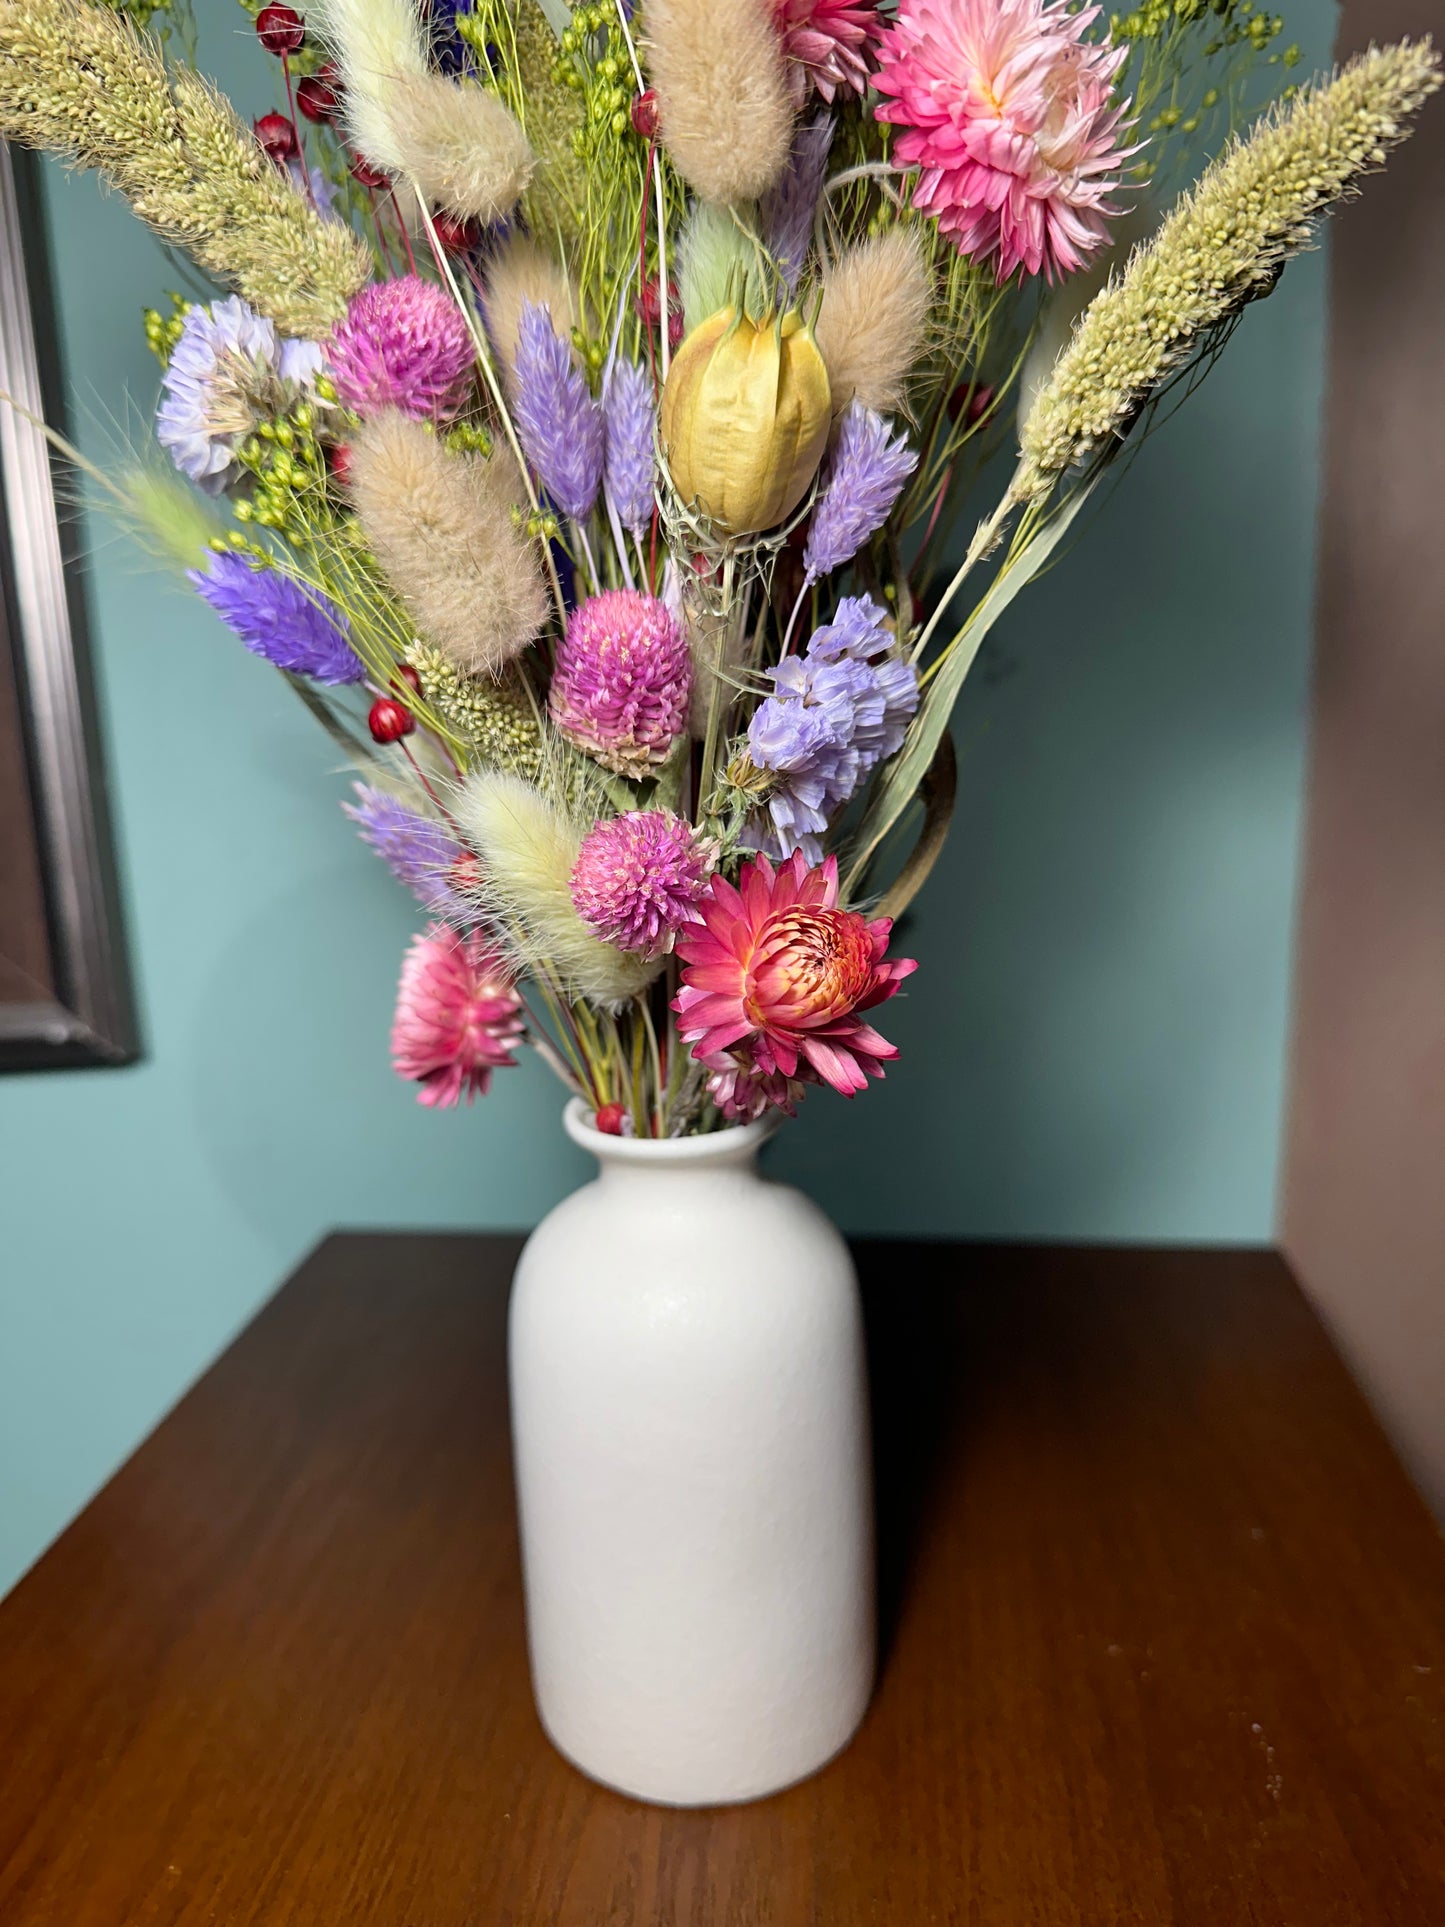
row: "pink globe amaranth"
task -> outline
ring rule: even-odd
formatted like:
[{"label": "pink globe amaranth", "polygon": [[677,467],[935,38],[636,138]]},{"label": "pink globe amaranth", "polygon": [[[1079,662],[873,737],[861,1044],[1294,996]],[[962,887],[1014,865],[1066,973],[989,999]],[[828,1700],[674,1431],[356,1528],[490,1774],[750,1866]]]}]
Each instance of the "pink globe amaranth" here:
[{"label": "pink globe amaranth", "polygon": [[393,407],[415,419],[447,420],[461,408],[473,377],[475,350],[465,322],[444,290],[412,274],[366,286],[351,300],[345,319],[339,323],[325,347],[326,359],[339,399],[363,418]]},{"label": "pink globe amaranth", "polygon": [[661,600],[630,589],[608,590],[590,598],[574,609],[558,652],[549,694],[549,710],[553,723],[569,740],[615,773],[635,778],[648,775],[666,761],[676,739],[686,728],[692,681],[691,657],[684,627]]},{"label": "pink globe amaranth", "polygon": [[511,1052],[523,1039],[522,1006],[504,964],[480,933],[463,934],[437,922],[413,940],[404,958],[391,1040],[392,1063],[399,1076],[419,1083],[418,1103],[445,1109],[487,1093],[493,1069],[515,1065]]},{"label": "pink globe amaranth", "polygon": [[862,94],[868,85],[867,51],[879,27],[875,0],[773,0],[773,10],[788,68],[788,79],[795,106],[802,108],[811,86],[831,105],[840,90]]},{"label": "pink globe amaranth", "polygon": [[653,959],[671,949],[676,931],[691,918],[692,908],[705,888],[714,857],[714,846],[686,821],[667,810],[630,811],[598,822],[584,840],[570,878],[571,900],[582,918],[598,937],[624,951]]},{"label": "pink globe amaranth", "polygon": [[1047,279],[1079,269],[1107,238],[1107,217],[1120,211],[1108,198],[1120,186],[1119,165],[1138,149],[1121,146],[1127,104],[1115,100],[1114,82],[1130,50],[1087,35],[1101,10],[1095,5],[1070,13],[1067,0],[902,0],[895,21],[880,39],[875,87],[890,98],[876,108],[877,117],[898,127],[892,158],[921,170],[912,205],[933,215],[963,254],[993,264],[1001,282],[1020,268]]},{"label": "pink globe amaranth", "polygon": [[892,922],[839,909],[836,858],[812,869],[798,852],[775,869],[764,856],[744,865],[736,888],[716,875],[676,941],[683,985],[672,1007],[694,1058],[719,1074],[742,1068],[766,1078],[818,1080],[849,1097],[862,1090],[899,1052],[859,1014],[891,998],[917,963],[885,957]]}]

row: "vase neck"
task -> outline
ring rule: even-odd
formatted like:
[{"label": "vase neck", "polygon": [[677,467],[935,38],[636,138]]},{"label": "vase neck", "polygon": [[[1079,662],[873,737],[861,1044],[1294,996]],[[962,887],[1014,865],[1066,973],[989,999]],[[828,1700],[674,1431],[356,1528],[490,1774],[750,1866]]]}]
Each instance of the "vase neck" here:
[{"label": "vase neck", "polygon": [[686,1178],[696,1180],[721,1176],[737,1179],[756,1178],[757,1153],[774,1131],[772,1121],[730,1128],[704,1135],[665,1139],[610,1136],[596,1131],[584,1106],[574,1099],[563,1116],[568,1135],[598,1161],[601,1178],[609,1182],[657,1182]]}]

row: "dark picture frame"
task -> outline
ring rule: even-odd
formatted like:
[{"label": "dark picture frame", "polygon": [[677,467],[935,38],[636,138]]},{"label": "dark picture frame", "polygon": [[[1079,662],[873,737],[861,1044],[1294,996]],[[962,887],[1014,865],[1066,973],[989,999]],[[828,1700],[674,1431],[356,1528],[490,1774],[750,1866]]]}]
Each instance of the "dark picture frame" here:
[{"label": "dark picture frame", "polygon": [[[134,1009],[126,961],[78,561],[71,531],[60,514],[52,452],[38,427],[17,410],[0,404],[0,1071],[126,1064],[139,1054]],[[63,395],[35,158],[0,145],[0,388],[32,415],[64,429]]]}]

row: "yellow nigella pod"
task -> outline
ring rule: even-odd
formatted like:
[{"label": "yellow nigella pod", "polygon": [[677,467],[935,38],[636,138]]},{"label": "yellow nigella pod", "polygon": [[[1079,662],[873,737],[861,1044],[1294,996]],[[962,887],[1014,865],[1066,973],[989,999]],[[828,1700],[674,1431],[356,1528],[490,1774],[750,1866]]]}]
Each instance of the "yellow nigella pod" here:
[{"label": "yellow nigella pod", "polygon": [[784,520],[800,502],[821,460],[830,430],[831,402],[827,371],[810,331],[796,311],[753,321],[737,306],[729,304],[698,325],[681,344],[673,360],[661,401],[660,438],[675,488],[684,504],[696,503],[718,530],[736,536],[764,531]]}]

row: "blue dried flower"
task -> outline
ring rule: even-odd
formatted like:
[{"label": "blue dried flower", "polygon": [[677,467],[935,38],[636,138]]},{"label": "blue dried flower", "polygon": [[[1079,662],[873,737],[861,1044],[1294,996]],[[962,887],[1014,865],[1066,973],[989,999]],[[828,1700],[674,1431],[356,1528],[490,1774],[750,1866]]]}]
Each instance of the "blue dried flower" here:
[{"label": "blue dried flower", "polygon": [[416,812],[387,792],[358,782],[353,786],[358,803],[342,805],[344,812],[358,825],[361,837],[377,852],[400,883],[410,890],[432,915],[460,928],[477,922],[476,909],[451,886],[450,877],[468,853],[438,820]]},{"label": "blue dried flower", "polygon": [[655,410],[652,381],[646,370],[637,364],[621,361],[615,364],[605,386],[603,400],[605,423],[605,487],[621,526],[638,535],[651,519],[654,503],[654,436]]},{"label": "blue dried flower", "polygon": [[832,623],[816,631],[802,657],[789,657],[768,672],[775,689],[755,710],[747,734],[753,764],[775,776],[765,812],[751,824],[754,847],[784,858],[799,849],[811,865],[822,861],[821,839],[832,817],[857,791],[879,762],[900,748],[919,699],[915,670],[896,655],[884,610],[865,596],[841,600]]},{"label": "blue dried flower", "polygon": [[234,452],[262,417],[279,414],[313,384],[322,367],[322,350],[317,342],[281,341],[272,323],[235,296],[207,306],[190,307],[164,376],[164,395],[156,417],[156,436],[179,470],[208,493],[219,493],[238,472]]},{"label": "blue dried flower", "polygon": [[891,440],[891,422],[853,400],[844,413],[827,480],[815,507],[803,555],[809,581],[817,580],[850,561],[885,522],[918,458],[902,436]]},{"label": "blue dried flower", "polygon": [[519,327],[515,367],[516,388],[515,421],[522,447],[548,495],[569,516],[579,521],[591,513],[603,473],[604,419],[566,345],[557,337],[546,308],[530,302],[524,305]]},{"label": "blue dried flower", "polygon": [[213,555],[208,570],[189,570],[188,577],[205,601],[238,635],[247,649],[283,670],[332,686],[362,681],[365,669],[349,643],[345,618],[325,596],[308,590],[271,567],[230,551]]}]

